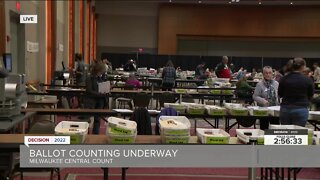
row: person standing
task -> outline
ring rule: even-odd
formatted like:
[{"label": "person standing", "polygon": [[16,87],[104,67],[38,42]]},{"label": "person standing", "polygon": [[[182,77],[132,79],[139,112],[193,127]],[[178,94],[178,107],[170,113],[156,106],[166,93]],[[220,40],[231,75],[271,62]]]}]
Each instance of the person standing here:
[{"label": "person standing", "polygon": [[[257,84],[255,88],[253,96],[252,96],[254,101],[256,102],[258,106],[265,107],[272,106],[276,106],[279,104],[278,97],[278,89],[279,83],[273,79],[273,72],[271,67],[266,65],[263,69],[263,79],[259,82]],[[262,120],[264,121],[260,121],[260,129],[264,130],[269,128],[269,123],[275,124],[279,123],[276,121]]]},{"label": "person standing", "polygon": [[[93,67],[90,75],[86,80],[86,95],[87,99],[85,104],[87,108],[96,109],[102,109],[104,106],[106,95],[102,93],[99,92],[99,83],[101,83],[105,81],[104,76],[103,76],[106,70],[105,64],[100,61],[96,63],[95,63]],[[97,115],[95,115],[94,118],[93,130],[93,134],[99,134],[100,126],[100,117]]]},{"label": "person standing", "polygon": [[229,67],[228,66],[228,58],[227,56],[223,56],[222,58],[222,62],[218,64],[215,70],[215,72],[218,78],[231,78],[231,71]]},{"label": "person standing", "polygon": [[75,60],[76,64],[75,68],[76,80],[76,85],[84,85],[85,81],[85,74],[86,76],[85,71],[85,67],[83,59],[81,54],[77,53],[75,55]]},{"label": "person standing", "polygon": [[288,65],[288,67],[291,71],[280,80],[278,92],[279,96],[282,100],[280,107],[280,123],[284,125],[294,125],[305,126],[308,118],[309,112],[308,108],[310,103],[311,98],[313,97],[314,91],[314,84],[311,79],[303,75],[303,71],[306,67],[306,61],[302,58],[294,58]]},{"label": "person standing", "polygon": [[171,60],[169,60],[166,65],[167,66],[163,69],[162,76],[162,90],[165,91],[167,91],[165,90],[171,91],[175,84],[176,75],[176,71],[173,64]]}]

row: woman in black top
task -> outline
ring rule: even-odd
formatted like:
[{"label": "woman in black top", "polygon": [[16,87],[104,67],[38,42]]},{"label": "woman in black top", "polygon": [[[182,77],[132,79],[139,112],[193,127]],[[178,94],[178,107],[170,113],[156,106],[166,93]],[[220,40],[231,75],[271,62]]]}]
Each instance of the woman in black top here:
[{"label": "woman in black top", "polygon": [[308,109],[310,101],[313,96],[314,92],[314,87],[313,83],[311,79],[302,74],[305,68],[306,64],[305,60],[301,58],[295,58],[289,62],[287,67],[290,72],[282,78],[279,84],[278,93],[279,97],[283,99],[280,106],[280,123],[283,125],[294,125],[305,126],[308,118],[309,113]]},{"label": "woman in black top", "polygon": [[[86,80],[86,91],[87,99],[85,103],[87,107],[87,108],[96,109],[101,109],[104,107],[105,99],[105,94],[99,93],[99,86],[98,84],[105,81],[105,77],[104,75],[106,71],[106,69],[105,65],[101,62],[96,62],[93,67],[90,75]],[[93,134],[99,134],[100,126],[100,117],[98,116],[94,116]]]}]

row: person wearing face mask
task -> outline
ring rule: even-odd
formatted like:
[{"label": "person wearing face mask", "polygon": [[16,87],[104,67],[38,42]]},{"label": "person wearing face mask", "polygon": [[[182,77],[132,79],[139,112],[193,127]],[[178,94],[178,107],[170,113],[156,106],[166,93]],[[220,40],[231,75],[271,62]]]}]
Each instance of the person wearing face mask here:
[{"label": "person wearing face mask", "polygon": [[[263,69],[263,80],[258,83],[257,84],[255,88],[253,96],[252,96],[254,101],[256,102],[258,106],[266,107],[269,106],[275,106],[279,104],[278,97],[278,89],[279,83],[273,79],[273,72],[271,67],[266,65]],[[260,121],[260,129],[265,130],[263,129],[268,129],[269,125],[269,121],[270,120],[262,120],[264,121]],[[270,123],[275,124],[279,123],[277,122],[272,122],[274,121],[270,122]]]},{"label": "person wearing face mask", "polygon": [[[105,99],[106,95],[99,92],[99,83],[101,83],[105,81],[105,77],[104,75],[106,71],[106,69],[105,64],[100,61],[93,65],[92,70],[90,75],[86,80],[86,95],[87,99],[85,105],[86,103],[87,108],[96,109],[101,109],[104,107]],[[100,117],[98,116],[94,116],[93,134],[99,134],[100,126]]]},{"label": "person wearing face mask", "polygon": [[309,112],[308,109],[310,101],[313,96],[314,92],[314,84],[312,80],[308,77],[303,74],[303,71],[306,67],[306,61],[302,58],[296,58],[288,62],[288,67],[291,71],[280,80],[278,92],[279,96],[282,100],[280,107],[280,123],[284,125],[294,125],[305,126],[308,119]]}]

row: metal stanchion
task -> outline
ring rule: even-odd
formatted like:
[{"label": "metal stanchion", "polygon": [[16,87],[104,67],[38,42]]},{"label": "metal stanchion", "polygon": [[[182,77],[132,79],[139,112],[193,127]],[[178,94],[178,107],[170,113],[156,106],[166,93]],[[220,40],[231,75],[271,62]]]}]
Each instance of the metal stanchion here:
[{"label": "metal stanchion", "polygon": [[[256,180],[256,168],[254,167],[250,167],[252,168],[248,168],[248,180]],[[255,146],[257,143],[257,139],[250,139],[249,142],[251,145]],[[254,154],[255,156],[257,155],[255,154]]]}]

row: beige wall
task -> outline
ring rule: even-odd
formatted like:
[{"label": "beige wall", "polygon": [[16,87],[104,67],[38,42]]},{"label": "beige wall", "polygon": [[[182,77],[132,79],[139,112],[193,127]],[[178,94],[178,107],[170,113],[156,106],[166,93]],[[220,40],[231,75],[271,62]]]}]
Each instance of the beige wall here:
[{"label": "beige wall", "polygon": [[136,51],[140,48],[144,48],[146,52],[147,51],[152,52],[156,52],[157,46],[158,13],[158,3],[148,2],[136,2],[132,3],[128,2],[125,3],[121,2],[111,2],[97,1],[96,4],[97,12],[99,15],[97,21],[97,58],[100,58],[101,52],[112,52],[127,53],[131,51]]},{"label": "beige wall", "polygon": [[[56,14],[57,12],[56,27],[56,70],[62,70],[62,62],[61,64],[62,60],[67,68],[68,65],[68,3],[65,1],[56,1],[57,5]],[[63,50],[62,52],[59,48],[59,44],[63,46]]]},{"label": "beige wall", "polygon": [[[40,42],[39,47],[43,46],[45,45],[43,41],[44,37],[41,33],[40,29],[46,29],[43,27],[44,23],[39,23],[43,21],[45,17],[42,13],[41,17],[39,14],[39,6],[43,6],[44,2],[22,1],[20,1],[21,5],[21,10],[19,13],[16,9],[16,1],[5,1],[6,35],[10,35],[10,10],[18,14],[33,14],[38,15],[38,20],[38,24],[25,24],[25,42],[19,42],[24,43],[26,48],[26,41],[36,42]],[[25,48],[25,72],[27,76],[27,80],[34,80],[39,79],[40,75],[39,71],[45,68],[44,64],[40,62],[45,60],[45,56],[41,52],[42,56],[39,56],[40,52],[44,50],[42,47],[39,52],[33,53],[27,52]],[[9,40],[6,45],[6,52],[9,53],[11,52],[11,45]],[[13,61],[14,66],[17,66],[18,61],[14,60]]]},{"label": "beige wall", "polygon": [[[10,35],[10,10],[18,14],[31,14],[38,15],[38,24],[25,24],[25,48],[28,41],[35,42],[39,42],[39,52],[32,53],[25,51],[25,72],[27,76],[27,80],[40,80],[41,82],[45,82],[46,76],[46,71],[44,71],[46,68],[46,30],[46,12],[45,7],[46,9],[45,1],[20,1],[21,5],[21,11],[19,12],[16,10],[15,1],[5,1],[5,7],[6,31],[6,35]],[[56,25],[56,70],[62,70],[61,61],[63,60],[67,68],[68,64],[68,3],[63,1],[57,1],[57,7],[56,11],[57,15]],[[9,40],[6,45],[6,52],[9,53],[11,52],[11,45]],[[63,51],[59,51],[59,44],[63,44]],[[14,61],[14,66],[17,66],[18,61]]]},{"label": "beige wall", "polygon": [[74,52],[80,52],[80,1],[74,1],[74,11],[75,15],[74,24],[74,34],[75,32],[74,37],[75,37],[74,40]]}]

